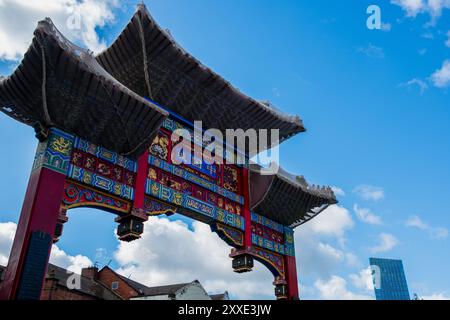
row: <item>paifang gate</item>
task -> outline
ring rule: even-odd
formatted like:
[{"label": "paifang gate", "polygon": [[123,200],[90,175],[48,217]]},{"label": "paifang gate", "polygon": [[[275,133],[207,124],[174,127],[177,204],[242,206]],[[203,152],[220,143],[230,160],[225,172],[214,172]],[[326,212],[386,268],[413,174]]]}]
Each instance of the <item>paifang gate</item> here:
[{"label": "paifang gate", "polygon": [[[0,110],[13,118],[34,128],[39,142],[9,261],[0,290],[0,299],[39,299],[52,245],[61,236],[68,209],[80,207],[90,207],[108,211],[116,215],[118,238],[123,241],[139,240],[149,216],[179,213],[208,224],[231,248],[232,268],[239,273],[251,271],[255,259],[265,265],[274,275],[275,296],[280,299],[299,299],[294,243],[294,228],[306,222],[337,201],[331,188],[309,186],[303,177],[296,177],[281,169],[274,175],[261,175],[258,165],[212,164],[173,164],[170,156],[172,148],[171,134],[178,129],[193,130],[192,121],[201,120],[206,128],[214,128],[223,132],[227,129],[279,129],[281,142],[305,130],[299,118],[282,114],[267,103],[259,102],[243,94],[183,50],[168,33],[159,27],[143,5],[139,5],[132,19],[112,45],[98,56],[69,42],[55,27],[50,19],[39,22],[32,43],[20,65],[10,77],[0,80]],[[248,155],[251,150],[234,150]]]}]

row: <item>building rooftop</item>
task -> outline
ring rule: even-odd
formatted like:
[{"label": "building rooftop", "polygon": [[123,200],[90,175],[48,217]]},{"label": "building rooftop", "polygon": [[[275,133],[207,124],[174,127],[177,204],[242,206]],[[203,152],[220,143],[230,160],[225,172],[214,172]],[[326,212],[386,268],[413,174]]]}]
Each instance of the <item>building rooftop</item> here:
[{"label": "building rooftop", "polygon": [[54,126],[123,155],[136,156],[143,152],[151,143],[162,122],[168,116],[168,112],[130,90],[108,73],[97,61],[91,52],[72,44],[56,28],[49,18],[38,23],[32,42],[21,63],[11,76],[0,80],[0,110],[16,120],[34,127],[38,131],[38,135],[42,135],[46,128]]},{"label": "building rooftop", "polygon": [[309,185],[303,176],[295,176],[280,168],[276,174],[268,175],[261,174],[261,166],[257,165],[251,165],[250,170],[250,206],[252,211],[268,218],[274,221],[287,226],[296,227],[308,221],[316,216],[329,206],[338,202],[334,193],[330,187],[321,187],[313,185]]},{"label": "building rooftop", "polygon": [[97,56],[98,62],[119,81],[143,97],[148,97],[159,104],[175,112],[188,120],[202,120],[204,128],[216,128],[224,132],[228,129],[279,129],[281,141],[305,130],[302,122],[298,116],[290,116],[279,111],[267,102],[260,102],[242,93],[219,75],[214,72],[184,50],[174,39],[169,32],[161,28],[149,13],[145,5],[140,4],[131,20],[112,45]]},{"label": "building rooftop", "polygon": [[[111,290],[99,282],[89,278],[80,275],[80,279],[81,283],[80,288],[76,290],[88,295],[92,296],[98,299],[105,300],[120,300],[122,299]],[[61,267],[51,264],[49,264],[47,272],[46,279],[50,278],[57,279],[59,284],[62,286],[67,287],[67,280],[73,273]]]},{"label": "building rooftop", "polygon": [[[114,271],[115,270],[109,269],[113,272],[123,280],[130,286],[138,292],[143,296],[151,296],[166,295],[170,295],[174,294],[179,290],[189,285],[191,283],[184,283],[168,285],[161,286],[151,287],[146,286],[136,281],[130,279],[121,275]],[[198,280],[193,281],[198,283]],[[104,267],[107,268],[109,267]]]},{"label": "building rooftop", "polygon": [[33,40],[21,63],[10,77],[0,79],[0,110],[15,119],[34,127],[40,137],[47,127],[54,126],[121,154],[135,157],[149,147],[156,131],[168,114],[166,108],[191,121],[202,120],[205,128],[216,128],[225,133],[225,129],[280,129],[280,142],[306,129],[299,117],[284,114],[267,102],[260,102],[244,94],[189,54],[175,42],[171,35],[157,24],[148,12],[145,6],[141,4],[129,23],[110,47],[96,57],[88,50],[79,47],[70,42],[58,31],[49,18],[38,23]]}]

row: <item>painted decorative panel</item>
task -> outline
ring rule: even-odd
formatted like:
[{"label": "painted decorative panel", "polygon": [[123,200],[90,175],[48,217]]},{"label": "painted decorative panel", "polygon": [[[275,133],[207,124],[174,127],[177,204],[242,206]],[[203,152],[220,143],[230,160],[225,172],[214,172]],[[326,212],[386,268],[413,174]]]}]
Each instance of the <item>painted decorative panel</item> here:
[{"label": "painted decorative panel", "polygon": [[284,231],[285,227],[283,225],[273,221],[267,218],[252,212],[251,215],[251,221],[255,222],[262,225],[279,232],[282,233],[284,233],[285,229]]},{"label": "painted decorative panel", "polygon": [[208,164],[204,162],[200,163],[195,163],[195,161],[191,161],[194,163],[185,165],[188,166],[196,170],[202,174],[207,176],[207,178],[213,179],[217,179],[218,177],[217,166],[214,164]]},{"label": "painted decorative panel", "polygon": [[137,165],[136,161],[127,158],[77,137],[76,136],[73,151],[71,155],[71,163],[68,173],[68,177],[73,180],[89,186],[97,188],[110,193],[115,196],[121,197],[128,200],[133,200],[134,196],[134,189],[136,178]]},{"label": "painted decorative panel", "polygon": [[237,228],[243,230],[244,228],[244,221],[242,217],[219,208],[197,199],[192,196],[173,189],[158,182],[148,179],[147,182],[147,194],[167,202],[201,214],[207,217]]},{"label": "painted decorative panel", "polygon": [[104,148],[82,139],[76,136],[75,141],[74,148],[94,156],[100,159],[116,165],[123,168],[135,173],[137,170],[137,162],[131,159],[125,157],[114,152],[108,150]]},{"label": "painted decorative panel", "polygon": [[122,197],[128,200],[133,200],[134,196],[134,190],[132,187],[102,176],[72,164],[69,170],[68,177],[76,181],[90,186],[95,187],[110,193],[114,195]]},{"label": "painted decorative panel", "polygon": [[72,154],[71,162],[73,165],[96,174],[105,178],[119,183],[124,184],[130,187],[134,187],[135,181],[136,173],[125,168],[117,164],[114,164],[110,162],[79,150],[75,148]]},{"label": "painted decorative panel", "polygon": [[165,118],[167,119],[163,122],[162,127],[172,132],[178,129],[184,129],[185,127],[178,122],[172,119],[168,118]]},{"label": "painted decorative panel", "polygon": [[[183,129],[188,131],[191,135],[191,137],[194,137],[194,130],[193,130],[189,127],[184,126],[184,125],[177,121],[173,119],[172,119],[167,118],[163,123],[161,127],[170,132],[173,132],[178,129]],[[224,155],[223,157],[227,163],[234,163],[233,158],[234,160],[235,156],[232,151],[231,153],[225,146],[224,149]],[[205,146],[209,143],[204,142],[201,146]],[[199,140],[202,141],[202,137],[199,137]],[[243,157],[245,156],[241,154],[242,158]]]},{"label": "painted decorative panel", "polygon": [[161,132],[159,132],[157,136],[155,138],[149,149],[149,153],[154,156],[164,160],[168,161],[169,157],[170,157],[169,150],[169,143],[170,139],[168,135]]},{"label": "painted decorative panel", "polygon": [[63,197],[63,205],[68,209],[85,206],[90,207],[102,207],[106,209],[114,212],[127,213],[131,211],[131,202],[126,201],[122,199],[114,197],[87,187],[78,184],[70,181],[66,181],[65,185],[65,189]]},{"label": "painted decorative panel", "polygon": [[252,222],[252,243],[263,248],[286,255],[295,256],[294,236],[294,232],[292,228],[286,227],[262,216],[253,213],[251,214]]},{"label": "painted decorative panel", "polygon": [[51,128],[49,134],[48,140],[44,142],[39,143],[32,169],[34,171],[41,167],[44,167],[58,172],[64,174],[68,173],[70,161],[70,154],[71,154],[75,137],[55,128]]},{"label": "painted decorative panel", "polygon": [[294,229],[293,229],[289,227],[285,227],[285,254],[291,256],[295,256],[295,252],[294,235]]},{"label": "painted decorative panel", "polygon": [[196,175],[189,172],[183,169],[178,166],[173,165],[165,161],[150,155],[149,158],[149,163],[150,165],[161,169],[165,171],[173,174],[183,179],[196,184],[211,191],[227,198],[240,204],[244,203],[243,197],[227,190],[221,187],[214,183],[201,178]]},{"label": "painted decorative panel", "polygon": [[243,232],[234,228],[218,223],[211,225],[211,229],[215,232],[226,242],[230,245],[233,246],[239,247],[243,246],[244,236]]},{"label": "painted decorative panel", "polygon": [[249,252],[258,260],[259,260],[272,270],[272,272],[273,272],[277,273],[280,277],[284,279],[285,275],[284,260],[282,255],[268,251],[257,247],[253,246],[249,249],[250,251]]},{"label": "painted decorative panel", "polygon": [[160,201],[158,201],[149,197],[146,197],[144,201],[144,209],[147,214],[152,216],[157,215],[168,214],[177,212],[176,207],[177,206],[172,206]]}]

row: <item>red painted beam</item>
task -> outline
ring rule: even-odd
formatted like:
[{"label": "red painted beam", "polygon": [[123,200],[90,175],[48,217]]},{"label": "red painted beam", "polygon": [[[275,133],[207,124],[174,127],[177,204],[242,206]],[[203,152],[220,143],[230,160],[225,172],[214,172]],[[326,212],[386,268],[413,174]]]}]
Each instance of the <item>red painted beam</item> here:
[{"label": "red painted beam", "polygon": [[243,215],[244,221],[245,230],[244,231],[244,248],[250,248],[252,245],[251,221],[250,201],[249,194],[249,172],[247,168],[243,168],[242,171],[242,182],[244,201]]}]

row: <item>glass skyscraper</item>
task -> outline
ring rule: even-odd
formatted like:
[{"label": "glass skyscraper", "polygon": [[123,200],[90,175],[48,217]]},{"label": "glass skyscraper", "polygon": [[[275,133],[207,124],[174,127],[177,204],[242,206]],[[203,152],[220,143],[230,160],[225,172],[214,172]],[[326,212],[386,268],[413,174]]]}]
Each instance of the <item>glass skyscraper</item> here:
[{"label": "glass skyscraper", "polygon": [[376,300],[410,300],[410,296],[403,266],[402,260],[385,259],[377,258],[371,258],[369,259],[373,277]]}]

